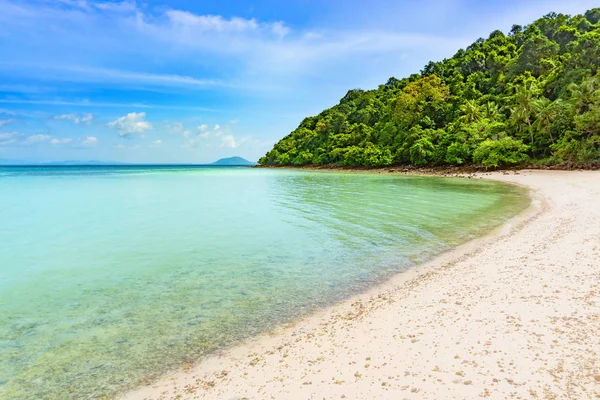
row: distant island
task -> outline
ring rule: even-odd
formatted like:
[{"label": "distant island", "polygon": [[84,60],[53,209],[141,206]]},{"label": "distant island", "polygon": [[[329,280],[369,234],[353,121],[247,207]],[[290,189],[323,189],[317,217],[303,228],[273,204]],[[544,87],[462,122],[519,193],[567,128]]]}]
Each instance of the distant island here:
[{"label": "distant island", "polygon": [[128,163],[112,161],[84,160],[74,160],[52,161],[33,161],[27,160],[5,159],[0,159],[0,165],[5,166],[101,166],[124,165],[128,165]]},{"label": "distant island", "polygon": [[6,166],[17,165],[23,165],[27,163],[27,162],[23,160],[5,159],[0,158],[0,165]]},{"label": "distant island", "polygon": [[241,157],[236,156],[236,157],[223,158],[218,160],[211,164],[211,165],[220,166],[252,166],[257,165],[257,163],[249,161]]},{"label": "distant island", "polygon": [[600,165],[600,8],[595,8],[582,15],[573,16],[550,13],[528,26],[514,25],[508,34],[496,30],[486,39],[481,38],[449,59],[428,63],[421,72],[404,79],[391,78],[374,90],[351,90],[333,107],[302,121],[298,128],[279,141],[258,163],[265,165],[337,165],[374,167],[392,165],[448,166],[471,164],[489,167],[534,164]]},{"label": "distant island", "polygon": [[173,166],[180,165],[186,165],[191,166],[195,165],[204,166],[208,165],[217,166],[254,166],[258,163],[249,161],[241,157],[231,157],[227,158],[223,158],[209,164],[183,164],[173,163],[159,164],[137,163],[131,163],[112,161],[84,160],[45,161],[47,162],[37,161],[6,159],[0,159],[0,166],[132,166],[157,165]]}]

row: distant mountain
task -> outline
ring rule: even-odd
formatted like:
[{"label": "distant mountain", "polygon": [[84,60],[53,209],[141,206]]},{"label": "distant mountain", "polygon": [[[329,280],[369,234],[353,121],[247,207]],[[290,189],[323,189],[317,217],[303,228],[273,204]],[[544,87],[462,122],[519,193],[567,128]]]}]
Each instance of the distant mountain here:
[{"label": "distant mountain", "polygon": [[0,159],[0,165],[9,166],[86,166],[90,165],[94,166],[109,165],[124,165],[128,163],[126,163],[111,161],[83,160],[75,160],[53,161],[44,162],[38,161],[19,160],[11,159]]},{"label": "distant mountain", "polygon": [[[100,166],[123,165],[154,165],[152,164],[147,164],[141,163],[141,164],[110,161],[86,160],[72,160],[50,161],[33,161],[27,160],[5,159],[0,158],[0,165],[3,166]],[[230,157],[221,159],[209,165],[222,166],[252,166],[257,165],[257,163],[249,161],[241,157]],[[196,165],[194,164],[163,164],[165,165]],[[163,165],[161,164],[155,164],[158,165]]]},{"label": "distant mountain", "polygon": [[102,166],[107,165],[105,166],[116,165],[125,165],[129,163],[109,161],[85,160],[67,160],[63,161],[42,162],[38,165],[59,166]]},{"label": "distant mountain", "polygon": [[4,159],[0,159],[0,165],[10,166],[11,165],[22,165],[27,164],[27,162],[22,160]]},{"label": "distant mountain", "polygon": [[249,161],[241,157],[232,157],[228,158],[223,158],[211,164],[212,165],[229,166],[252,166],[257,165],[257,163]]}]

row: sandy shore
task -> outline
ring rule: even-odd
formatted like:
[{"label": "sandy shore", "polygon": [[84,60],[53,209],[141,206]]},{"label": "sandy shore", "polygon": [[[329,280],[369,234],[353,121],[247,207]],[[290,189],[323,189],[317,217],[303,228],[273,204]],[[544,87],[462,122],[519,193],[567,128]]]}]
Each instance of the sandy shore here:
[{"label": "sandy shore", "polygon": [[488,398],[493,399],[600,399],[600,171],[521,171],[517,174],[493,173],[483,177],[526,185],[533,189],[533,206],[518,220],[513,220],[490,236],[471,242],[424,265],[395,277],[385,284],[266,336],[260,337],[207,359],[197,365],[163,378],[155,384],[127,394],[124,399],[452,399]]}]

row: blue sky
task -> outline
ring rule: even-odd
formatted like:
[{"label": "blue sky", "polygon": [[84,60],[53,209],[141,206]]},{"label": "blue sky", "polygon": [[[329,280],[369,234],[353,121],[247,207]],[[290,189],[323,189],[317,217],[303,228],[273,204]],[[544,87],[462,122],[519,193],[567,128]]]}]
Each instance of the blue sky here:
[{"label": "blue sky", "polygon": [[514,23],[526,24],[551,11],[576,14],[598,5],[596,1],[561,0],[499,1],[449,0],[417,1],[299,0],[277,1],[187,0],[109,1],[76,0],[0,0],[0,158],[35,161],[78,160],[105,160],[131,162],[202,163],[237,154],[255,161],[277,141],[296,127],[302,119],[336,103],[349,88],[374,88],[392,76],[403,77],[420,70],[429,60],[441,60],[497,28],[507,32]]}]

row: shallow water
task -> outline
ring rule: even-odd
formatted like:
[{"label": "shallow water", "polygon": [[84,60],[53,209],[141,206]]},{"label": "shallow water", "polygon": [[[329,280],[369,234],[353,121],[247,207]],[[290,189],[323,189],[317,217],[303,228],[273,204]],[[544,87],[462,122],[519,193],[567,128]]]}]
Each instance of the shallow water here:
[{"label": "shallow water", "polygon": [[162,372],[200,358],[204,354],[348,296],[488,230],[522,210],[529,203],[523,189],[499,183],[476,180],[238,168],[127,166],[123,167],[0,167],[0,398],[28,399],[101,398],[148,381]]}]

